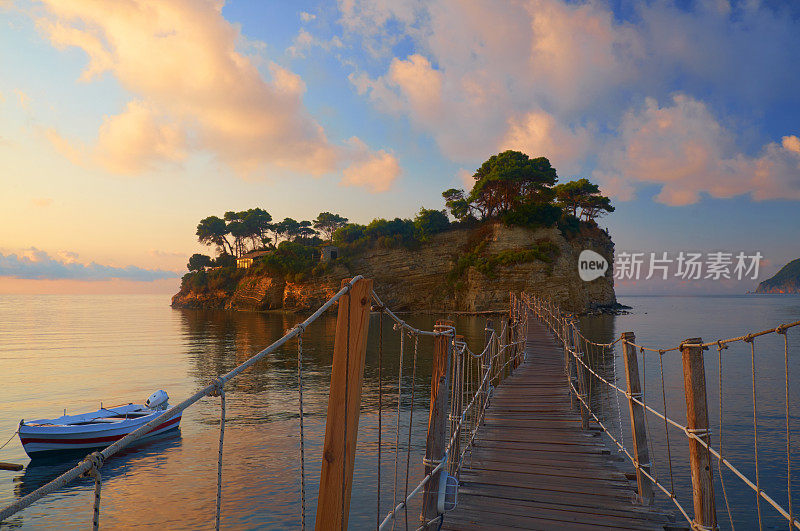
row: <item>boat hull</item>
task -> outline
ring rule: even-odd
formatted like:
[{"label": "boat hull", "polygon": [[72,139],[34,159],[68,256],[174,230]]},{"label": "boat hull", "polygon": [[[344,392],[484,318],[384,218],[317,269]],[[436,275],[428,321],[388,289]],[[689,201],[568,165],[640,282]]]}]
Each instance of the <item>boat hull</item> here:
[{"label": "boat hull", "polygon": [[[20,426],[19,436],[23,447],[28,456],[32,458],[51,454],[55,452],[99,448],[106,447],[155,418],[163,412],[158,413],[137,419],[132,419],[107,426],[93,426],[83,429],[67,426]],[[181,414],[177,414],[152,429],[143,438],[160,434],[179,428]]]}]

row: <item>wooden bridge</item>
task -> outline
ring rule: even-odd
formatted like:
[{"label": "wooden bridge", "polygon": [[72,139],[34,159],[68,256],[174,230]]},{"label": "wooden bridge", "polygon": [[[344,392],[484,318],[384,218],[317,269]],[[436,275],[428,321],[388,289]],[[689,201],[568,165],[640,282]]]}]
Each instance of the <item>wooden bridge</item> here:
[{"label": "wooden bridge", "polygon": [[662,529],[675,526],[671,518],[637,502],[636,485],[611,463],[609,450],[602,441],[598,430],[582,430],[580,413],[572,406],[564,374],[564,350],[540,322],[530,318],[525,347],[526,360],[495,391],[473,445],[472,455],[467,458],[461,471],[458,506],[446,515],[442,528],[455,530],[476,529]]},{"label": "wooden bridge", "polygon": [[[738,477],[755,493],[758,522],[762,525],[762,505],[768,504],[795,529],[800,529],[792,509],[789,364],[788,330],[800,326],[800,321],[737,337],[706,342],[694,337],[668,349],[655,349],[636,344],[635,334],[627,331],[611,343],[595,343],[581,334],[574,316],[562,312],[556,304],[542,297],[511,294],[509,313],[495,327],[487,321],[483,351],[473,352],[450,321],[439,321],[433,331],[417,329],[390,311],[372,288],[372,281],[359,276],[342,281],[342,288],[310,316],[267,347],[159,416],[101,451],[93,453],[64,474],[0,510],[0,522],[80,477],[91,476],[95,480],[93,526],[99,528],[102,463],[167,419],[209,396],[220,397],[220,435],[217,455],[216,530],[222,526],[222,469],[226,411],[225,384],[292,340],[297,348],[297,371],[299,447],[300,527],[306,529],[306,487],[303,397],[303,333],[318,318],[337,303],[338,310],[315,527],[323,531],[348,529],[370,312],[379,312],[378,363],[378,431],[375,513],[377,530],[409,525],[409,501],[421,494],[420,529],[683,529],[718,530],[712,459]],[[722,388],[722,352],[729,344],[748,343],[753,370],[753,430],[756,437],[756,339],[768,335],[780,337],[784,344],[787,510],[759,486],[758,443],[754,444],[755,482],[722,455],[721,434],[718,450],[711,445],[703,350],[712,348],[718,351],[720,396]],[[667,351],[682,357],[687,425],[667,417],[665,396],[663,413],[646,403],[636,355],[651,355],[659,364]],[[433,341],[431,395],[425,454],[425,475],[415,486],[410,471],[414,387],[419,339]],[[389,319],[401,342],[395,388],[397,408],[394,443],[381,442],[384,318]],[[677,430],[687,438],[693,508],[684,508],[675,492],[668,429]],[[626,401],[632,431],[626,447],[621,425],[617,441],[602,412],[591,407],[601,398],[598,388]],[[669,481],[660,481],[648,454],[647,414],[663,420],[667,448]],[[659,490],[673,503],[681,521],[654,509],[650,502]],[[625,366],[624,384],[604,371],[603,365],[616,360],[615,348]],[[403,373],[403,349],[407,339],[413,357],[410,390],[402,391],[409,380]],[[405,445],[400,444],[403,395],[411,397]],[[385,451],[394,462],[394,477],[381,481],[381,456]],[[621,455],[633,465],[631,475],[615,467]],[[719,428],[722,433],[722,404],[720,400]],[[731,528],[734,521],[725,494]],[[405,453],[405,467],[401,467],[400,453]],[[388,490],[381,506],[381,488]],[[617,445],[611,451],[603,442]],[[392,510],[384,512],[390,498]]]}]

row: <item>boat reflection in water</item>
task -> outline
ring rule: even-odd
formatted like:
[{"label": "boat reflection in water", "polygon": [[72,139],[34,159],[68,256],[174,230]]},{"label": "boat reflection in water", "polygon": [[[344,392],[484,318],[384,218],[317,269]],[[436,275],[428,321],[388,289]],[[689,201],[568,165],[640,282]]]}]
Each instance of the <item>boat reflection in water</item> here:
[{"label": "boat reflection in water", "polygon": [[[14,494],[20,498],[36,490],[72,468],[78,463],[90,452],[85,449],[60,451],[56,453],[49,453],[32,459],[21,475],[14,478]],[[145,460],[150,460],[153,456],[164,453],[181,445],[181,433],[179,427],[165,432],[150,436],[122,450],[116,454],[105,463],[101,470],[103,481],[125,474],[131,466]],[[83,482],[78,481],[63,487],[59,492],[68,492],[77,488],[84,489]]]}]

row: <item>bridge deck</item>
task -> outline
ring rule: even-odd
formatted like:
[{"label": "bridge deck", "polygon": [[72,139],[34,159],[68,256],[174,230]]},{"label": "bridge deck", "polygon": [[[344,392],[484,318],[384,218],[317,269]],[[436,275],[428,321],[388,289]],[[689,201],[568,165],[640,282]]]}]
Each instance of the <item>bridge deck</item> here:
[{"label": "bridge deck", "polygon": [[526,347],[527,361],[497,388],[486,414],[485,425],[480,428],[471,458],[467,457],[461,472],[458,507],[445,517],[442,529],[609,529],[663,529],[669,522],[666,516],[636,504],[635,486],[610,463],[610,453],[596,431],[586,432],[580,428],[580,415],[572,409],[563,371],[563,351],[542,324],[531,317]]}]

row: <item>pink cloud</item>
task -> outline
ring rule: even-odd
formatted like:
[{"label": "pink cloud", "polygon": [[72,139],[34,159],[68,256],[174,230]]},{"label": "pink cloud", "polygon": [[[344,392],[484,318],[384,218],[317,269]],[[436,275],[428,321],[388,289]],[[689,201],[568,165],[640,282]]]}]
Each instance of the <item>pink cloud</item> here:
[{"label": "pink cloud", "polygon": [[661,202],[676,206],[696,203],[703,192],[720,199],[746,194],[757,200],[783,198],[800,200],[800,148],[800,140],[794,136],[784,137],[781,144],[773,142],[764,146],[759,155],[749,156],[738,152],[733,141],[735,135],[719,122],[704,103],[685,95],[675,95],[670,105],[660,106],[654,99],[648,99],[643,108],[627,112],[619,128],[618,137],[607,145],[599,170],[593,175],[601,182],[609,185],[604,188],[624,198],[631,197],[636,183],[654,183],[663,185],[656,199]]},{"label": "pink cloud", "polygon": [[301,99],[306,88],[300,76],[276,64],[270,64],[271,80],[264,79],[250,58],[236,51],[242,38],[237,27],[222,18],[222,2],[167,0],[155,3],[137,0],[109,4],[95,0],[68,2],[44,0],[45,12],[36,22],[57,48],[78,47],[88,55],[88,63],[80,78],[86,83],[109,71],[133,97],[122,113],[104,118],[95,143],[87,145],[69,139],[53,129],[46,133],[58,150],[74,162],[99,166],[116,173],[137,173],[180,162],[196,151],[210,152],[241,176],[263,175],[270,167],[318,176],[332,173],[351,163],[346,146],[331,145],[321,125],[309,114]]}]

